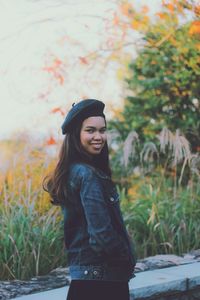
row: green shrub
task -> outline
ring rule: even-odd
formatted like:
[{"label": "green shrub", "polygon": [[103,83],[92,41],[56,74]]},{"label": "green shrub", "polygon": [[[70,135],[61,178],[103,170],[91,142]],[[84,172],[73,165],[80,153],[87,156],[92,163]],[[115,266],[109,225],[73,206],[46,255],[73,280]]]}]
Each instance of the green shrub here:
[{"label": "green shrub", "polygon": [[[174,190],[171,179],[165,179],[160,186],[160,176],[156,177],[151,177],[135,179],[135,183],[137,190],[134,195],[133,188],[131,191],[133,195],[128,190],[129,196],[124,196],[124,191],[120,192],[122,200],[121,203],[123,213],[127,227],[132,237],[135,241],[138,257],[144,257],[162,253],[171,253],[180,255],[194,249],[200,248],[200,242],[199,238],[200,234],[200,226],[199,222],[200,208],[200,188],[198,183],[185,187],[180,185],[176,190]],[[132,184],[134,185],[134,180]]]},{"label": "green shrub", "polygon": [[52,207],[43,214],[39,214],[33,202],[28,204],[22,203],[20,204],[15,201],[6,202],[0,204],[0,216],[1,214],[0,224],[0,279],[27,279],[34,276],[45,274],[57,266],[66,264],[66,258],[64,254],[62,224],[60,220],[60,211],[56,207]]}]

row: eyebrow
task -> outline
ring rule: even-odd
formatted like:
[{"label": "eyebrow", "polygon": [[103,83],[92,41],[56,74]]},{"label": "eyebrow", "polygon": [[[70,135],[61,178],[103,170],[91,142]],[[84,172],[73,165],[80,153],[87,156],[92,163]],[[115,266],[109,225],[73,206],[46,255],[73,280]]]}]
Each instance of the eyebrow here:
[{"label": "eyebrow", "polygon": [[[88,126],[90,125],[86,126],[85,128],[90,129],[96,129],[98,127],[92,126]],[[105,128],[106,130],[106,126],[99,127],[102,129]]]}]

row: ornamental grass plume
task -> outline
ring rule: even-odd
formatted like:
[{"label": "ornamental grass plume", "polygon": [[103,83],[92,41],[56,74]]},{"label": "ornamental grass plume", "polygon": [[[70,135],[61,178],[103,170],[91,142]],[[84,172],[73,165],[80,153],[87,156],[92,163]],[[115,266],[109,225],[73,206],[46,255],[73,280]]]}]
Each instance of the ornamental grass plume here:
[{"label": "ornamental grass plume", "polygon": [[150,142],[146,142],[148,143],[145,143],[143,148],[140,154],[140,160],[143,167],[143,169],[146,164],[147,172],[151,171],[156,162],[159,160],[159,153],[157,148],[155,144],[156,143]]},{"label": "ornamental grass plume", "polygon": [[188,161],[190,160],[191,156],[190,146],[189,142],[185,137],[183,134],[181,134],[179,129],[177,129],[175,135],[174,134],[173,152],[172,157],[173,155],[173,162],[171,162],[175,165],[182,161],[186,159]]},{"label": "ornamental grass plume", "polygon": [[124,166],[127,167],[129,163],[129,159],[135,155],[136,153],[136,147],[139,141],[139,139],[138,135],[135,131],[131,131],[128,135],[124,143],[123,150],[123,158],[122,156]]},{"label": "ornamental grass plume", "polygon": [[185,160],[190,161],[191,155],[192,155],[190,149],[190,143],[180,131],[181,130],[177,129],[174,135],[170,130],[165,127],[162,130],[158,136],[158,137],[160,144],[160,151],[165,154],[166,154],[167,151],[171,151],[171,158],[172,158],[171,162],[172,166],[176,166],[179,163]]},{"label": "ornamental grass plume", "polygon": [[173,148],[173,144],[174,138],[173,134],[168,128],[164,127],[161,131],[157,137],[158,137],[160,144],[160,150],[162,153],[166,153],[166,149],[167,147],[171,150]]}]

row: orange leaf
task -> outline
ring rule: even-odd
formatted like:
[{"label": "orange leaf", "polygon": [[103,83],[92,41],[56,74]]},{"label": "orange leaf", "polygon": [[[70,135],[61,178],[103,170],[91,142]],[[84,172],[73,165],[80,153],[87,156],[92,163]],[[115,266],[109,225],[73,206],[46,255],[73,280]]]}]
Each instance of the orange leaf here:
[{"label": "orange leaf", "polygon": [[133,12],[133,8],[131,4],[129,3],[122,3],[120,8],[122,13],[123,14],[127,16],[130,16],[132,13]]},{"label": "orange leaf", "polygon": [[49,146],[57,144],[56,143],[56,141],[53,137],[52,135],[47,141],[47,145]]},{"label": "orange leaf", "polygon": [[63,111],[60,107],[56,107],[52,109],[51,112],[52,113],[56,113],[59,112],[63,117],[65,115]]},{"label": "orange leaf", "polygon": [[196,34],[200,34],[200,21],[199,20],[195,20],[197,21],[192,22],[191,26],[189,30],[189,34],[192,35]]},{"label": "orange leaf", "polygon": [[143,5],[145,6],[142,6],[142,13],[146,14],[147,13],[149,12],[149,7],[147,5]]},{"label": "orange leaf", "polygon": [[55,72],[55,70],[59,68],[62,63],[62,61],[60,59],[56,58],[55,58],[52,65],[51,66],[47,66],[42,69],[48,72]]},{"label": "orange leaf", "polygon": [[83,64],[87,65],[88,63],[88,59],[87,61],[86,57],[79,57],[80,62]]},{"label": "orange leaf", "polygon": [[113,23],[115,25],[119,25],[119,20],[120,22],[118,15],[115,13],[114,12]]},{"label": "orange leaf", "polygon": [[64,78],[61,74],[55,73],[55,77],[57,78],[61,85],[64,83]]},{"label": "orange leaf", "polygon": [[200,4],[199,6],[195,6],[194,9],[195,14],[198,16],[200,16]]},{"label": "orange leaf", "polygon": [[43,70],[49,72],[53,72],[54,71],[53,67],[44,67]]},{"label": "orange leaf", "polygon": [[84,95],[84,93],[81,97],[81,99],[88,99],[90,97],[88,95]]},{"label": "orange leaf", "polygon": [[131,27],[134,29],[138,29],[140,26],[140,22],[139,22],[135,20],[134,19],[131,23]]},{"label": "orange leaf", "polygon": [[60,59],[56,58],[54,61],[55,66],[58,66],[62,64],[62,61]]},{"label": "orange leaf", "polygon": [[170,12],[174,12],[174,5],[171,3],[167,4],[166,3],[166,7]]},{"label": "orange leaf", "polygon": [[161,12],[155,14],[161,19],[165,19],[166,18],[166,14]]}]

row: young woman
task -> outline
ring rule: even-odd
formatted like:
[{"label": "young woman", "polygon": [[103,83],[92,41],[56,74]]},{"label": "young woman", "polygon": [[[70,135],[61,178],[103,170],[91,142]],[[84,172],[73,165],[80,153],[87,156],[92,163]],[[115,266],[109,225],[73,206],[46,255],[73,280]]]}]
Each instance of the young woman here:
[{"label": "young woman", "polygon": [[67,250],[70,273],[72,279],[69,290],[67,300],[129,300],[129,295],[128,282],[133,276],[135,261],[134,253],[122,217],[119,205],[119,197],[114,184],[111,178],[111,171],[109,165],[108,150],[106,134],[106,123],[105,116],[103,112],[105,106],[103,102],[93,99],[87,99],[81,101],[73,106],[67,115],[62,126],[62,132],[65,136],[61,149],[59,159],[56,167],[52,175],[45,180],[45,190],[49,192],[52,199],[52,203],[61,205],[64,213],[64,231],[65,245]]}]

